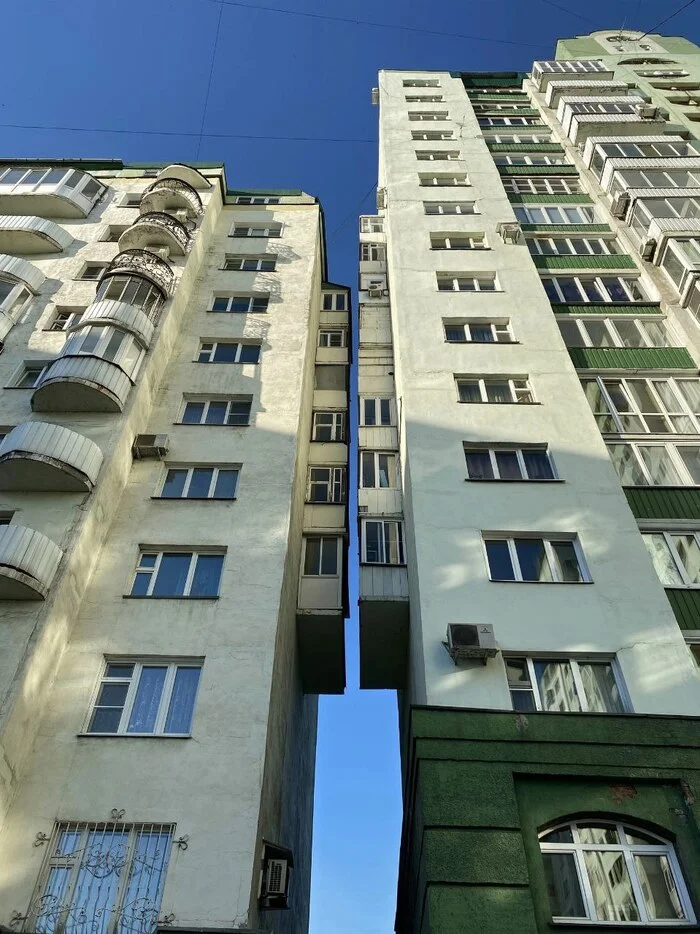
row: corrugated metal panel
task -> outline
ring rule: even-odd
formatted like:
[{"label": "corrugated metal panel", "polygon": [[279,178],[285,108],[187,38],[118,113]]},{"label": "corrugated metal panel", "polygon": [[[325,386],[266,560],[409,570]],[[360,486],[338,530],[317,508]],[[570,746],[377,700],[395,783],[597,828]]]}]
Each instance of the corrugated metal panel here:
[{"label": "corrugated metal panel", "polygon": [[560,303],[552,303],[552,309],[555,314],[592,315],[598,314],[605,315],[622,315],[627,314],[636,316],[662,314],[661,304],[637,304],[629,303],[623,304],[605,303],[572,304]]},{"label": "corrugated metal panel", "polygon": [[544,234],[559,233],[600,233],[611,232],[610,226],[606,224],[579,224],[567,225],[563,224],[549,225],[536,223],[538,224],[521,224],[521,229],[525,232],[539,232]]},{"label": "corrugated metal panel", "polygon": [[[110,362],[93,357],[67,357],[58,358],[48,369],[44,377],[32,396],[32,406],[35,411],[122,411],[132,383],[123,371]],[[71,383],[79,384],[72,389]]]},{"label": "corrugated metal panel", "polygon": [[[51,466],[60,471],[65,465],[83,477],[82,489],[90,490],[96,481],[103,458],[102,450],[91,440],[63,426],[36,421],[21,424],[10,431],[0,444],[0,489],[31,490],[36,489],[47,490],[46,476],[51,474]],[[43,464],[44,469],[38,472],[33,470],[30,464],[22,463],[24,458],[31,460],[32,456],[48,460],[51,464]]]},{"label": "corrugated metal panel", "polygon": [[570,269],[623,269],[637,268],[633,258],[628,255],[591,255],[579,256],[569,255],[553,256],[549,255],[543,256],[532,256],[536,268],[551,270]]},{"label": "corrugated metal panel", "polygon": [[594,203],[592,198],[586,194],[516,194],[508,193],[509,202],[517,204],[546,204],[555,206],[561,204],[590,204]]},{"label": "corrugated metal panel", "polygon": [[42,285],[45,279],[44,274],[35,266],[27,261],[20,258],[5,254],[0,254],[0,274],[5,274],[11,277],[22,281],[34,292],[38,292]]},{"label": "corrugated metal panel", "polygon": [[517,166],[499,165],[497,168],[501,176],[578,176],[578,171],[576,167],[572,165],[567,165]]},{"label": "corrugated metal panel", "polygon": [[611,369],[687,369],[697,371],[697,366],[689,352],[685,348],[670,347],[666,348],[569,348],[569,353],[576,368]]},{"label": "corrugated metal panel", "polygon": [[488,149],[492,152],[555,152],[562,155],[564,154],[564,150],[561,145],[554,143],[500,143],[485,139]]},{"label": "corrugated metal panel", "polygon": [[36,234],[37,238],[45,244],[46,240],[51,241],[60,252],[72,243],[73,237],[59,225],[50,220],[35,216],[0,215],[0,231],[19,231]]},{"label": "corrugated metal panel", "polygon": [[666,589],[666,593],[681,630],[700,630],[700,591],[683,589]]},{"label": "corrugated metal panel", "polygon": [[140,308],[126,303],[112,300],[103,300],[89,305],[78,322],[69,330],[76,331],[83,327],[100,323],[116,326],[133,334],[142,341],[145,347],[149,347],[154,331],[154,325]]},{"label": "corrugated metal panel", "polygon": [[625,487],[624,491],[629,505],[635,517],[639,519],[657,519],[700,520],[700,487]]},{"label": "corrugated metal panel", "polygon": [[373,516],[396,516],[401,515],[403,506],[401,490],[395,489],[370,489],[360,488],[358,492],[358,506],[367,506],[366,513]]},{"label": "corrugated metal panel", "polygon": [[360,599],[386,600],[402,600],[409,598],[407,569],[403,567],[396,567],[365,565],[360,566]]},{"label": "corrugated metal panel", "polygon": [[[11,524],[0,529],[0,599],[10,599],[23,598],[17,591],[25,591],[24,598],[43,598],[51,585],[63,553],[55,543],[39,532],[19,525]],[[19,581],[12,570],[24,576],[24,580]]]}]

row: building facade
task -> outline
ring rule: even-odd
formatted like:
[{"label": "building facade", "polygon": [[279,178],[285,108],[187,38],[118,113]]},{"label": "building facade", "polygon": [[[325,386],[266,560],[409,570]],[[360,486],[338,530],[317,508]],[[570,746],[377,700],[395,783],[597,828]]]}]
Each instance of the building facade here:
[{"label": "building facade", "polygon": [[381,72],[374,95],[380,126],[377,213],[360,220],[359,365],[360,661],[363,687],[398,689],[404,784],[404,813],[396,928],[399,934],[573,930],[695,930],[700,916],[700,670],[700,378],[700,211],[700,142],[696,139],[700,49],[683,39],[607,32],[560,42],[556,59],[534,63],[531,73]]},{"label": "building facade", "polygon": [[304,931],[307,927],[317,694],[344,689],[344,657],[349,291],[327,281],[322,211],[316,199],[300,191],[231,191],[221,165],[127,166],[120,162],[16,161],[0,166],[0,363],[4,422],[0,447],[0,606],[2,613],[0,664],[0,923],[4,930],[48,934],[137,934],[194,929]]}]

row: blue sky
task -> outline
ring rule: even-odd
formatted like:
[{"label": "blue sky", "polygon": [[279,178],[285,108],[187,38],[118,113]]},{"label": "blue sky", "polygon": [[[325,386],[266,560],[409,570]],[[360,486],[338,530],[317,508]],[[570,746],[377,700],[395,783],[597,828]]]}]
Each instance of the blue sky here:
[{"label": "blue sky", "polygon": [[[3,98],[0,104],[0,135],[2,156],[120,158],[126,161],[225,161],[230,187],[302,188],[320,197],[326,213],[330,279],[356,285],[357,213],[372,211],[376,166],[376,111],[369,102],[379,68],[461,70],[527,70],[533,59],[552,57],[557,37],[585,34],[597,28],[650,28],[683,4],[681,0],[452,0],[253,0],[241,4],[208,0],[5,0],[3,7]],[[348,638],[349,688],[344,698],[323,698],[320,709],[312,921],[312,934],[391,934],[393,922],[400,815],[400,789],[395,696],[390,693],[357,691],[357,620],[351,619]],[[700,4],[692,4],[661,31],[700,41]],[[402,29],[363,25],[356,20],[413,27]]]}]

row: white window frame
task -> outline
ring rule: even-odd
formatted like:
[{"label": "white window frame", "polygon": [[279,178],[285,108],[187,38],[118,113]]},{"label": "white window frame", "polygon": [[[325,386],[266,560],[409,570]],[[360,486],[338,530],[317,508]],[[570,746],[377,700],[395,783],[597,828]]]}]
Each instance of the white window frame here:
[{"label": "white window frame", "polygon": [[520,100],[516,101],[512,100],[503,102],[473,101],[471,106],[476,114],[488,114],[492,113],[496,114],[500,111],[505,110],[529,110],[534,108],[532,102],[528,100],[524,101]]},{"label": "white window frame", "polygon": [[418,161],[460,161],[460,152],[457,150],[417,150],[415,154]]},{"label": "white window frame", "polygon": [[[156,498],[171,501],[185,500],[196,501],[207,499],[219,501],[232,501],[236,499],[240,480],[241,464],[233,464],[216,465],[210,464],[179,464],[167,463],[164,467],[163,473],[158,484]],[[212,477],[206,497],[194,497],[190,499],[187,495],[193,478],[194,471],[203,469],[212,470]],[[170,471],[183,471],[187,471],[182,493],[179,497],[164,496],[163,491]],[[221,470],[236,473],[234,488],[234,495],[230,497],[214,497],[219,474]]]},{"label": "white window frame", "polygon": [[[379,428],[396,427],[396,416],[395,397],[388,395],[377,396],[361,395],[359,399],[360,413],[360,427]],[[388,403],[390,420],[388,424],[384,424],[380,421],[373,424],[367,424],[366,419],[365,401],[373,401],[375,405],[375,417],[378,412],[381,419],[381,410],[383,401]]]},{"label": "white window frame", "polygon": [[[490,320],[471,319],[467,322],[443,320],[445,343],[467,343],[490,344],[500,343],[505,344],[514,343],[510,319]],[[487,327],[491,329],[493,341],[483,341],[473,340],[471,326],[483,328]],[[464,337],[458,341],[450,340],[447,335],[447,330],[451,328],[462,328]]]},{"label": "white window frame", "polygon": [[[490,375],[486,377],[462,375],[455,377],[458,394],[458,401],[465,404],[537,404],[528,376],[514,377]],[[487,385],[490,381],[500,384],[508,383],[511,397],[510,402],[505,403],[497,402],[490,402],[487,396]],[[481,397],[480,403],[474,403],[461,399],[460,382],[478,383]]]},{"label": "white window frame", "polygon": [[[393,490],[400,489],[400,465],[398,455],[395,451],[377,450],[369,450],[365,449],[360,451],[359,484],[359,489],[389,489]],[[389,481],[389,486],[383,486],[379,484],[380,469],[379,464],[382,457],[387,458],[387,474]],[[364,463],[365,458],[372,459],[372,468],[375,482],[371,485],[365,484]]]},{"label": "white window frame", "polygon": [[50,332],[65,332],[78,323],[84,314],[85,309],[73,311],[57,308],[45,329]]},{"label": "white window frame", "polygon": [[[347,328],[337,327],[320,326],[318,333],[318,342],[317,346],[320,348],[334,349],[345,348],[347,339]],[[337,343],[332,342],[334,336],[339,336],[341,342]]]},{"label": "white window frame", "polygon": [[[576,256],[619,255],[619,251],[610,249],[611,244],[617,245],[617,241],[613,238],[606,238],[602,236],[591,236],[583,235],[576,237],[559,237],[555,236],[549,237],[537,235],[530,235],[525,238],[531,255],[550,256]],[[578,252],[573,248],[580,242],[587,246],[586,252]],[[601,250],[597,252],[591,249],[587,244],[596,243],[602,246]],[[560,252],[557,248],[560,243],[565,243],[569,249],[565,252]],[[552,252],[543,251],[541,245],[546,242],[551,246]],[[535,245],[535,250],[530,249],[530,244]]]},{"label": "white window frame", "polygon": [[384,233],[384,219],[382,216],[374,215],[360,215],[360,233],[366,233],[370,234],[375,233]]},{"label": "white window frame", "polygon": [[[212,428],[221,427],[249,427],[252,414],[252,396],[226,397],[216,396],[203,398],[184,396],[181,406],[178,420],[176,424],[191,427],[199,425]],[[227,404],[224,422],[207,423],[206,419],[211,403],[220,403],[223,402]],[[229,423],[232,405],[246,403],[249,407],[248,414],[248,420],[245,424],[241,423]],[[200,422],[184,422],[183,418],[187,407],[189,403],[204,405]]]},{"label": "white window frame", "polygon": [[[55,360],[29,360],[23,362],[15,371],[12,376],[10,382],[5,388],[28,389],[32,389],[37,387],[41,381],[46,371]],[[28,373],[36,373],[35,381],[30,385],[19,385]]]},{"label": "white window frame", "polygon": [[680,345],[674,333],[669,327],[668,319],[661,316],[648,316],[655,324],[661,324],[666,333],[668,342],[662,345],[655,344],[644,327],[648,322],[646,317],[635,318],[629,315],[619,317],[597,316],[589,318],[568,315],[557,317],[558,323],[569,322],[576,327],[581,337],[582,342],[580,346],[596,348],[602,345],[594,344],[588,333],[586,325],[590,323],[599,323],[603,325],[611,341],[611,346],[623,348],[628,347],[619,334],[616,327],[616,322],[630,323],[634,326],[640,335],[642,347],[671,347]]},{"label": "white window frame", "polygon": [[[346,412],[343,410],[322,410],[313,410],[311,441],[321,443],[345,443],[345,428]],[[330,428],[331,438],[327,441],[321,441],[317,438],[317,434],[320,428],[326,429]],[[321,415],[331,417],[331,425],[317,425],[317,417]]]},{"label": "white window frame", "polygon": [[[362,544],[361,555],[361,563],[370,565],[381,566],[401,567],[406,565],[406,548],[404,523],[401,519],[377,517],[364,517],[361,522],[361,540]],[[368,523],[377,523],[380,527],[380,540],[381,556],[386,560],[380,561],[370,561],[367,556],[366,539],[367,541],[366,528]],[[388,553],[387,526],[395,527],[398,556],[400,560],[396,562],[387,561]]]},{"label": "white window frame", "polygon": [[576,194],[581,192],[581,187],[577,176],[540,176],[534,177],[514,176],[502,179],[503,187],[507,192],[518,193],[551,194],[555,195],[564,194]]},{"label": "white window frame", "polygon": [[[268,293],[263,294],[262,293],[249,295],[243,294],[234,294],[230,295],[224,294],[215,295],[212,297],[211,306],[206,312],[216,314],[266,314],[268,309],[270,297]],[[246,311],[233,311],[233,304],[237,302],[241,302],[245,299],[248,303],[248,307]],[[213,307],[216,301],[227,300],[227,307],[224,309],[216,309]],[[256,302],[265,302],[265,308],[254,308]]]},{"label": "white window frame", "polygon": [[269,224],[266,226],[262,224],[252,224],[234,223],[229,236],[233,237],[258,239],[269,238],[280,238],[282,235],[282,224]]},{"label": "white window frame", "polygon": [[466,173],[454,174],[456,175],[441,174],[431,175],[419,174],[419,183],[421,187],[469,187],[469,181]]},{"label": "white window frame", "polygon": [[[256,272],[256,271],[269,272],[275,271],[276,263],[278,258],[277,254],[262,254],[258,255],[252,254],[225,254],[222,270],[227,271]],[[247,269],[243,268],[245,263],[255,263],[254,269]],[[262,268],[264,263],[272,263],[271,268],[267,269]],[[232,265],[237,262],[239,265]]]},{"label": "white window frame", "polygon": [[[261,361],[261,354],[262,348],[260,342],[250,341],[236,341],[220,340],[218,341],[200,341],[197,357],[193,362],[210,364],[214,363],[231,364],[237,364],[241,363],[240,358],[244,347],[248,347],[253,346],[258,348],[259,352],[257,361],[243,361],[243,365],[258,365]],[[236,349],[235,360],[215,361],[214,356],[219,345],[236,345]],[[209,353],[209,360],[202,359],[203,353]]]},{"label": "white window frame", "polygon": [[[109,265],[109,262],[91,261],[83,264],[79,273],[76,279],[83,281],[99,281],[102,275]],[[98,271],[95,275],[86,275],[86,272],[90,269],[94,269]]]},{"label": "white window frame", "polygon": [[[559,533],[548,535],[537,533],[520,532],[514,533],[482,532],[482,544],[489,580],[498,583],[559,584],[571,584],[578,585],[593,582],[585,558],[579,538],[577,534]],[[522,575],[522,570],[520,566],[515,543],[515,538],[530,540],[543,543],[551,577],[551,581],[539,581],[525,580]],[[513,579],[496,578],[492,576],[486,545],[488,541],[506,542],[514,575]],[[564,542],[573,545],[581,578],[581,581],[566,581],[559,578],[558,562],[552,544],[554,542]]]},{"label": "white window frame", "polygon": [[[308,533],[303,536],[303,551],[301,559],[301,577],[312,579],[320,578],[328,580],[339,579],[342,572],[342,556],[340,552],[340,537],[333,535]],[[321,539],[321,546],[319,552],[319,556],[318,573],[313,574],[306,572],[306,552],[309,539]],[[326,542],[332,542],[335,544],[336,556],[336,570],[332,573],[322,573],[323,557],[322,553]]]},{"label": "white window frame", "polygon": [[[463,449],[466,457],[470,452],[484,451],[488,453],[493,474],[493,481],[512,482],[550,483],[560,479],[549,447],[545,444],[511,444],[504,442],[493,446],[488,443],[472,442],[463,442]],[[528,474],[523,452],[526,451],[537,451],[544,454],[549,464],[553,477],[544,479],[531,478]],[[497,458],[497,453],[515,453],[521,475],[517,478],[501,478]],[[468,476],[467,480],[481,482],[480,478],[475,478]]]},{"label": "white window frame", "polygon": [[[500,144],[517,144],[526,143],[524,144],[545,143],[547,144],[552,142],[551,133],[538,133],[532,134],[506,134],[495,133],[484,134],[485,141]],[[548,129],[543,126],[542,129]]]},{"label": "white window frame", "polygon": [[582,225],[598,223],[594,205],[579,205],[553,204],[551,205],[514,205],[513,209],[517,219],[524,224],[541,226],[558,225]]},{"label": "white window frame", "polygon": [[695,582],[691,580],[678,552],[672,537],[680,535],[693,537],[698,547],[700,548],[700,531],[685,529],[653,529],[641,528],[642,539],[646,539],[647,536],[658,535],[662,536],[665,542],[668,553],[675,568],[681,579],[680,583],[667,583],[660,581],[665,588],[672,589],[681,589],[696,590],[700,589],[700,582]]},{"label": "white window frame", "polygon": [[[659,928],[695,925],[695,916],[680,865],[673,844],[644,828],[638,827],[638,833],[658,839],[658,844],[635,844],[627,841],[626,829],[633,833],[637,830],[634,824],[595,819],[588,819],[551,826],[540,833],[539,847],[542,853],[573,854],[582,902],[586,913],[586,917],[555,916],[554,923],[567,921],[596,927],[633,925],[646,928]],[[636,922],[604,921],[597,918],[593,894],[584,856],[586,851],[618,853],[623,856],[640,920]],[[642,887],[636,868],[634,857],[644,855],[665,857],[670,868],[674,886],[685,915],[685,919],[657,920],[650,917],[647,909]],[[619,844],[584,844],[579,842],[577,823],[593,824],[597,826],[607,825],[616,828]],[[549,843],[541,838],[562,827],[571,828],[574,843],[553,842]]]},{"label": "white window frame", "polygon": [[15,323],[21,320],[35,296],[23,281],[17,281],[5,276],[0,276],[0,280],[10,287],[8,294],[0,303],[0,312]]},{"label": "white window frame", "polygon": [[360,262],[386,262],[386,248],[384,244],[376,242],[362,242],[360,245]]},{"label": "white window frame", "polygon": [[[306,502],[311,505],[319,505],[328,504],[341,505],[345,503],[347,498],[346,482],[347,478],[347,468],[343,465],[333,465],[312,464],[308,465],[307,481]],[[327,489],[327,497],[323,499],[311,499],[312,489],[325,485]],[[321,470],[327,471],[327,480],[312,479],[312,472]]]},{"label": "white window frame", "polygon": [[510,116],[494,117],[477,117],[479,126],[484,128],[497,127],[545,127],[538,116]]},{"label": "white window frame", "polygon": [[[478,209],[475,201],[457,202],[427,202],[423,202],[425,214],[429,216],[437,216],[446,215],[450,216],[469,215],[477,215],[481,213]],[[454,208],[454,210],[445,210],[446,206],[448,208]],[[436,208],[436,210],[429,210],[429,208]]]},{"label": "white window frame", "polygon": [[405,101],[409,103],[436,103],[445,101],[442,94],[435,94],[433,95],[405,95]]},{"label": "white window frame", "polygon": [[453,131],[449,130],[443,131],[412,131],[411,139],[415,141],[442,141],[453,140],[455,139]]},{"label": "white window frame", "polygon": [[403,88],[417,88],[440,87],[439,79],[434,79],[403,79]]},{"label": "white window frame", "polygon": [[445,121],[449,119],[449,111],[412,111],[408,113],[409,121],[413,122],[436,121]]},{"label": "white window frame", "polygon": [[[650,299],[641,287],[641,277],[632,275],[608,275],[572,274],[560,275],[550,275],[542,276],[543,286],[545,281],[551,282],[560,302],[566,304],[580,304],[604,302],[613,303],[618,300],[610,297],[607,288],[604,284],[604,279],[614,279],[626,294],[628,303],[648,303]],[[566,297],[560,284],[562,280],[570,280],[574,282],[579,292],[579,298]],[[587,296],[583,282],[592,282],[597,290],[601,293],[602,298],[591,299]],[[634,297],[629,282],[634,282],[642,294],[640,298]]]},{"label": "white window frame", "polygon": [[[172,547],[162,548],[149,548],[144,546],[139,549],[138,561],[131,577],[131,583],[128,595],[134,599],[153,599],[152,594],[162,561],[163,555],[176,553],[190,555],[190,562],[182,594],[176,595],[164,595],[158,599],[212,599],[219,596],[226,556],[226,548],[192,550],[185,548]],[[190,597],[190,593],[194,578],[197,562],[200,555],[215,555],[223,558],[220,576],[217,589],[217,594],[213,596],[196,596]],[[135,595],[132,594],[134,584],[139,573],[150,573],[150,579],[146,594]],[[156,560],[153,566],[141,566],[144,555],[156,555]]]},{"label": "white window frame", "polygon": [[[677,383],[685,380],[681,377],[676,378],[663,376],[633,377],[625,377],[609,374],[611,375],[581,376],[581,382],[585,393],[585,382],[595,382],[602,397],[609,409],[609,413],[605,412],[593,413],[600,426],[599,419],[612,417],[615,427],[615,433],[623,434],[676,435],[685,435],[693,433],[700,433],[700,418],[694,413],[677,387]],[[624,427],[611,395],[605,385],[606,380],[618,382],[624,392],[630,411],[621,414],[635,416],[640,420],[642,427],[632,430]],[[644,382],[646,389],[659,407],[659,411],[655,413],[642,413],[629,387],[628,382]],[[667,388],[678,401],[678,408],[674,411],[669,410],[654,384],[659,382],[665,383]],[[647,425],[645,415],[663,416],[669,428],[668,432],[651,431]],[[688,417],[694,428],[694,432],[679,432],[674,430],[673,416]],[[698,383],[697,377],[690,377],[686,379]]]},{"label": "white window frame", "polygon": [[[486,272],[472,274],[468,273],[448,273],[438,272],[436,275],[438,292],[486,292],[490,294],[501,290],[496,274]],[[462,284],[470,281],[474,288],[462,288]],[[493,285],[490,289],[487,284]]]},{"label": "white window frame", "polygon": [[476,234],[460,233],[441,234],[430,233],[430,248],[433,250],[485,250],[490,249],[486,241],[485,234],[481,233]]},{"label": "white window frame", "polygon": [[[69,356],[85,356],[96,357],[121,368],[133,382],[145,355],[145,349],[139,340],[132,334],[113,326],[100,327],[99,325],[86,323],[86,327],[72,333],[66,340],[62,353]],[[120,342],[111,357],[106,357],[105,354],[114,336],[120,336]],[[91,338],[93,330],[99,333],[96,344],[91,349],[83,350],[83,345]]]},{"label": "white window frame", "polygon": [[280,203],[280,198],[277,196],[260,196],[238,195],[234,203],[244,205],[276,205]]},{"label": "white window frame", "polygon": [[[321,311],[338,311],[349,312],[349,294],[343,291],[337,291],[323,290],[321,297]],[[332,307],[326,307],[326,300],[329,296],[331,299],[330,303]]]},{"label": "white window frame", "polygon": [[[511,658],[526,661],[530,684],[529,690],[525,687],[519,688],[511,687],[511,682],[507,681],[512,703],[512,692],[531,693],[536,711],[544,711],[540,690],[534,665],[535,661],[549,661],[569,664],[578,698],[581,705],[581,711],[566,711],[574,713],[584,713],[589,712],[585,689],[579,668],[579,664],[609,664],[612,670],[613,676],[624,711],[604,711],[613,715],[621,713],[633,713],[633,708],[616,655],[610,654],[571,656],[548,653],[520,653],[508,651],[504,653],[504,662]],[[515,705],[511,709],[516,710]]]},{"label": "white window frame", "polygon": [[[204,659],[194,658],[153,657],[137,658],[122,656],[117,657],[107,656],[104,661],[103,671],[96,688],[81,735],[90,736],[150,736],[187,737],[192,735],[192,731],[185,733],[176,733],[164,732],[178,668],[198,668],[200,672],[191,710],[191,724],[194,719]],[[154,729],[149,732],[128,732],[128,725],[132,713],[144,667],[167,667],[165,679],[162,687]],[[118,728],[115,732],[91,731],[89,728],[103,684],[123,684],[128,681],[129,685]],[[107,677],[108,665],[133,665],[134,669],[130,678],[122,677]]]},{"label": "white window frame", "polygon": [[[682,481],[682,486],[694,487],[700,485],[695,483],[692,476],[686,467],[684,462],[678,453],[678,447],[700,447],[699,443],[679,444],[674,442],[650,441],[638,441],[608,440],[607,445],[608,449],[613,446],[630,448],[634,456],[638,468],[648,482],[644,484],[633,484],[634,488],[647,486],[654,487],[679,486],[675,483],[667,484],[659,484],[654,482],[652,476],[638,451],[639,447],[663,447],[671,463]],[[616,462],[612,458],[614,467]],[[623,482],[621,477],[619,482]]]}]

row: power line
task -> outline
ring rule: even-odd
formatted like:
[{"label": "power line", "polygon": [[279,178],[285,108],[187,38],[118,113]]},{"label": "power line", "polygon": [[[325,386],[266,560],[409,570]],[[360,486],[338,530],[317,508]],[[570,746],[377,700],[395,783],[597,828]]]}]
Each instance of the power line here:
[{"label": "power line", "polygon": [[209,2],[258,11],[268,12],[353,25],[404,31],[455,39],[463,39],[541,49],[545,44],[537,44],[523,43],[519,41],[433,30],[421,27],[364,20],[356,18],[337,16],[326,14],[286,9],[242,2],[242,0],[206,0]]},{"label": "power line", "polygon": [[211,58],[208,80],[206,89],[199,135],[195,157],[195,161],[199,159],[203,133],[206,119],[207,109],[209,101],[217,49],[223,13],[223,3],[219,3],[219,11],[216,29]]},{"label": "power line", "polygon": [[327,244],[334,238],[337,233],[339,233],[352,218],[357,216],[364,203],[369,196],[376,188],[376,184],[373,183],[352,212],[346,216],[342,222],[327,236]]},{"label": "power line", "polygon": [[689,1],[674,12],[651,28],[635,41],[640,41],[648,35],[664,25],[695,2],[695,0],[687,0]]},{"label": "power line", "polygon": [[115,128],[84,127],[49,125],[31,125],[11,123],[0,123],[0,128],[5,128],[52,131],[98,133],[128,135],[164,136],[177,137],[200,137],[222,139],[243,139],[273,141],[356,143],[377,144],[377,139],[359,138],[302,137],[257,135],[249,134],[208,133],[185,131],[168,131],[121,129]]},{"label": "power line", "polygon": [[556,3],[551,0],[541,0],[541,2],[546,4],[559,10],[575,17],[591,25],[596,29],[598,28],[596,23],[584,16],[583,16]]}]

